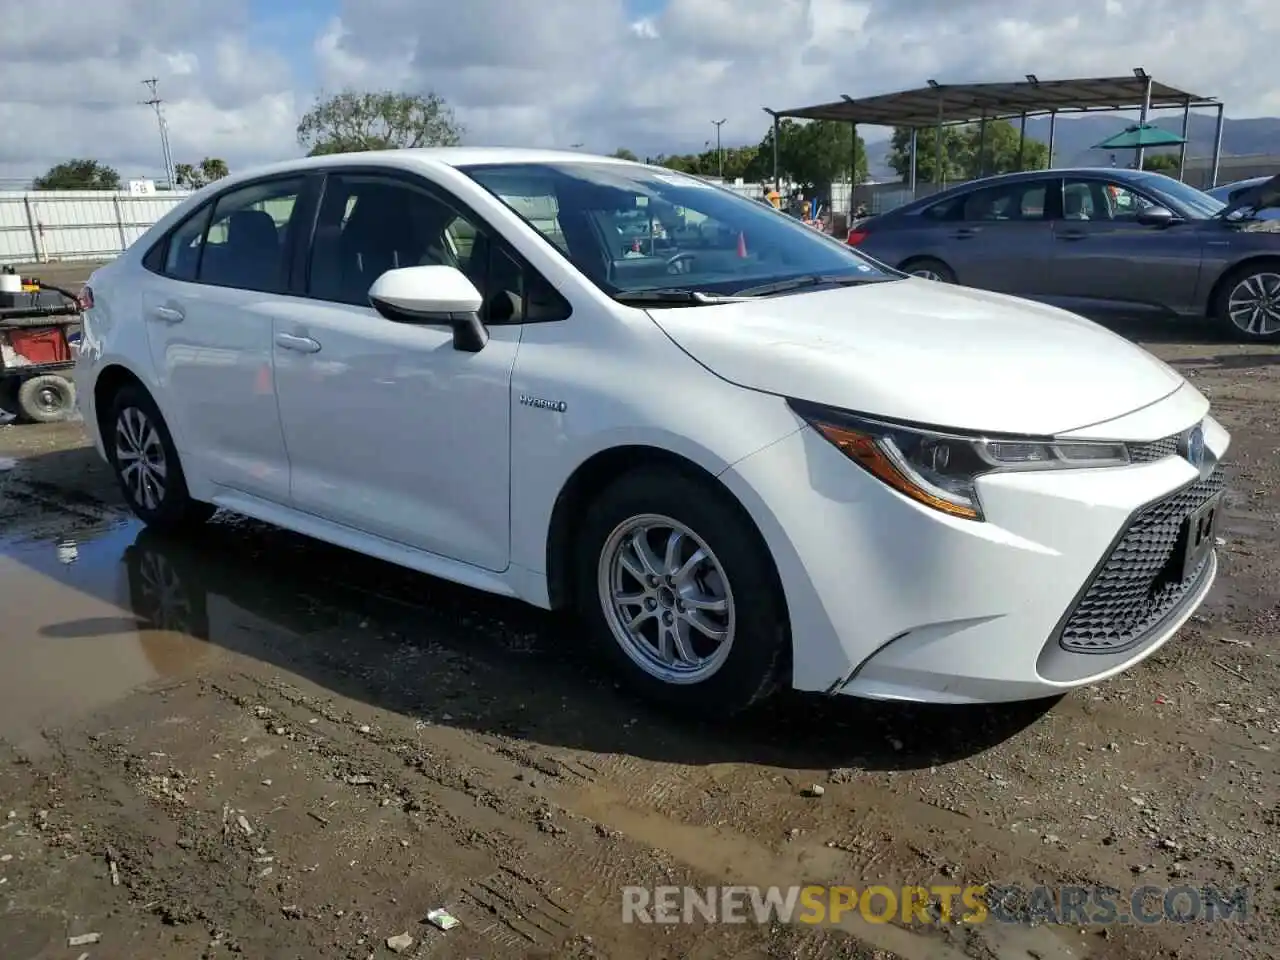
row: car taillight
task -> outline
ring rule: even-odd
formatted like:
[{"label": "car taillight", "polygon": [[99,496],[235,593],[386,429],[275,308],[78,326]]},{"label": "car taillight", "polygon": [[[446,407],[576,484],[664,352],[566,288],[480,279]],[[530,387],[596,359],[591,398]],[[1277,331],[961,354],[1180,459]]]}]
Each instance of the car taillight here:
[{"label": "car taillight", "polygon": [[77,299],[77,303],[78,309],[82,312],[88,311],[94,307],[94,296],[91,287],[85,284],[82,288]]},{"label": "car taillight", "polygon": [[847,243],[851,246],[858,246],[868,235],[867,231],[856,229],[849,229],[847,236]]}]

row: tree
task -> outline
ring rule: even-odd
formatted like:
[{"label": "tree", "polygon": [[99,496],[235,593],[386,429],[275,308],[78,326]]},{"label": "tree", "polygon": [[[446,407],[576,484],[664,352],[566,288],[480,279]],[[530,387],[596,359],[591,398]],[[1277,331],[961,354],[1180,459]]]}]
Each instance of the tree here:
[{"label": "tree", "polygon": [[628,149],[624,148],[617,148],[611,156],[619,159],[631,161],[638,161],[638,156]]},{"label": "tree", "polygon": [[971,124],[959,128],[960,155],[959,160],[963,175],[967,178],[1046,168],[1048,162],[1048,147],[1036,139],[1028,138],[1022,143],[1021,164],[1019,160],[1020,131],[1007,120],[987,121],[984,138],[981,124]]},{"label": "tree", "polygon": [[[996,120],[987,122],[984,138],[981,124],[943,127],[942,170],[944,181],[965,180],[987,175],[1044,168],[1048,161],[1048,148],[1038,140],[1027,138],[1022,146],[1022,157],[1019,165],[1020,131],[1008,121]],[[937,128],[919,128],[917,135],[917,179],[922,182],[934,182],[937,165]],[[911,132],[909,128],[895,127],[892,135],[888,163],[904,181],[909,180]]]},{"label": "tree", "polygon": [[225,161],[219,158],[206,157],[197,165],[181,163],[175,165],[175,178],[178,186],[194,190],[227,176],[230,171]]},{"label": "tree", "polygon": [[1176,177],[1180,166],[1178,155],[1165,153],[1163,154],[1147,154],[1144,158],[1143,169]]},{"label": "tree", "polygon": [[373,150],[458,145],[464,131],[445,101],[434,93],[404,94],[390,91],[360,92],[348,90],[324,100],[319,99],[301,118],[296,129],[298,143],[307,150],[309,156]]},{"label": "tree", "polygon": [[73,159],[53,166],[44,174],[33,181],[34,188],[41,190],[119,190],[121,181],[119,173],[111,167],[91,159]]},{"label": "tree", "polygon": [[[810,191],[825,190],[834,182],[848,177],[853,164],[850,125],[836,121],[821,120],[805,122],[785,118],[778,126],[778,164],[782,175]],[[772,173],[774,132],[771,126],[757,149],[758,157],[768,169],[768,176]],[[855,181],[859,183],[867,179],[867,162],[864,143],[860,135],[857,139]]]}]

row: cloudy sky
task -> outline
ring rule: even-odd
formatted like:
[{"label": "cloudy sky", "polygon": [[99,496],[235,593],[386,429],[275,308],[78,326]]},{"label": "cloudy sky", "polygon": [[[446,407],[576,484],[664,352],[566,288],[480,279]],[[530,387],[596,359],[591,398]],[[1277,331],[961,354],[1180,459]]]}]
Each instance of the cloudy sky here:
[{"label": "cloudy sky", "polygon": [[154,117],[144,105],[144,77],[159,77],[177,162],[221,155],[233,168],[296,155],[295,121],[318,94],[347,88],[437,91],[457,109],[469,143],[566,146],[577,143],[604,153],[624,145],[640,153],[701,149],[722,117],[725,142],[756,142],[766,128],[762,105],[781,107],[918,86],[931,77],[945,82],[1126,74],[1138,64],[1166,83],[1226,100],[1229,117],[1280,115],[1280,80],[1272,67],[1280,31],[1280,2],[1273,0],[749,0],[111,0],[0,0],[0,187],[74,155],[101,158],[128,176],[157,175],[162,168]]}]

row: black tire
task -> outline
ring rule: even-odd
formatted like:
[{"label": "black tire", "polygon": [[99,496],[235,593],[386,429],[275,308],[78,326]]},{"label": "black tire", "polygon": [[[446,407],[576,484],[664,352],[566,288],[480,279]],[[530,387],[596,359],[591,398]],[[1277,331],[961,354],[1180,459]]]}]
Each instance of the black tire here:
[{"label": "black tire", "polygon": [[52,423],[65,421],[75,412],[75,384],[68,378],[55,374],[46,374],[32,377],[21,384],[17,393],[18,412],[27,421],[39,423]]},{"label": "black tire", "polygon": [[935,258],[925,257],[911,258],[900,265],[899,270],[909,274],[918,275],[926,271],[934,275],[939,282],[954,284],[958,281],[955,272],[945,263]]},{"label": "black tire", "polygon": [[1231,317],[1230,306],[1233,293],[1243,284],[1253,279],[1262,283],[1270,309],[1280,311],[1280,259],[1245,264],[1229,273],[1224,279],[1215,297],[1211,312],[1222,333],[1240,342],[1263,343],[1280,341],[1280,329],[1265,333],[1252,333],[1238,326]]},{"label": "black tire", "polygon": [[[148,526],[163,530],[177,531],[201,525],[213,516],[217,509],[213,505],[195,500],[190,496],[178,454],[163,418],[149,394],[139,386],[125,385],[111,398],[109,419],[104,423],[103,442],[123,494],[133,512]],[[145,476],[134,482],[137,473],[126,474],[129,465],[120,463],[120,446],[131,443],[122,424],[128,421],[136,433],[142,424],[154,431],[154,441],[144,434],[142,444],[149,463],[163,465],[163,479],[159,480],[153,472],[149,484]]]},{"label": "black tire", "polygon": [[[587,509],[576,545],[573,570],[575,606],[587,629],[587,641],[610,662],[628,685],[643,696],[687,712],[722,717],[741,712],[775,691],[789,666],[790,640],[789,618],[774,565],[758,532],[732,501],[712,484],[671,469],[643,468],[614,481]],[[723,573],[723,579],[706,569],[694,579],[697,588],[707,588],[704,575],[719,587],[726,580],[732,600],[732,630],[728,648],[717,668],[701,679],[676,682],[660,678],[641,667],[611,626],[615,615],[601,596],[602,558],[615,535],[629,522],[645,516],[672,519],[701,541]],[[662,616],[682,616],[669,607],[656,607],[644,626],[659,630]],[[709,642],[694,630],[692,642],[704,647]],[[661,602],[669,605],[679,598],[669,590]]]}]

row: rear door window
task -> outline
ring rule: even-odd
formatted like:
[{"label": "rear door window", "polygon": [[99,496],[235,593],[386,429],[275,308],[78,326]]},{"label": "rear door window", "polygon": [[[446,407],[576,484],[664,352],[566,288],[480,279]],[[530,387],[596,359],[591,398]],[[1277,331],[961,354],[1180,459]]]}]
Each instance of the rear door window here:
[{"label": "rear door window", "polygon": [[286,234],[305,181],[299,177],[253,184],[223,195],[216,201],[199,260],[198,280],[203,283],[266,292],[284,292],[287,286]]}]

